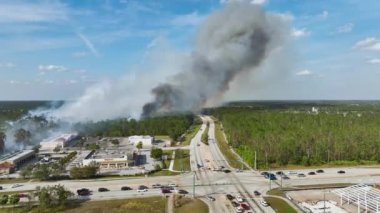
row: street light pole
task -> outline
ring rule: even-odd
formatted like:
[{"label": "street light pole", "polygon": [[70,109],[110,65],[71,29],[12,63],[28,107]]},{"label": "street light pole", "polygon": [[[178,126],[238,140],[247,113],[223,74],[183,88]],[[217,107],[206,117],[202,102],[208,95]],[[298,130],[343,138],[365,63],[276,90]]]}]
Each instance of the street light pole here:
[{"label": "street light pole", "polygon": [[193,177],[193,198],[195,198],[195,179],[196,173],[194,170]]}]

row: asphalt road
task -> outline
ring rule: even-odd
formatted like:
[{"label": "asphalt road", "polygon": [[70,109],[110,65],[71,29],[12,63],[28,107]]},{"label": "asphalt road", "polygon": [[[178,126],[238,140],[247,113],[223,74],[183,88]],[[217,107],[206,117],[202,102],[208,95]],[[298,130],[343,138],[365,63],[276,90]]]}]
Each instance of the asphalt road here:
[{"label": "asphalt road", "polygon": [[[138,193],[136,190],[139,185],[145,185],[149,187],[155,183],[164,184],[174,183],[178,185],[178,189],[184,189],[190,192],[188,196],[192,196],[193,188],[193,183],[195,183],[195,195],[208,203],[211,212],[233,212],[233,208],[230,207],[225,197],[226,192],[235,196],[239,194],[245,197],[253,212],[275,212],[269,207],[262,207],[258,202],[262,199],[252,196],[253,191],[257,190],[264,194],[268,191],[270,187],[276,187],[280,184],[279,180],[271,184],[256,171],[251,171],[237,172],[229,166],[219,149],[216,142],[214,133],[215,127],[213,121],[208,117],[202,117],[205,123],[202,125],[201,129],[192,140],[189,147],[190,151],[191,172],[175,176],[147,177],[108,179],[78,180],[70,180],[43,182],[29,182],[15,188],[10,187],[14,184],[2,184],[3,191],[14,191],[33,190],[37,187],[60,184],[74,192],[78,189],[83,188],[89,188],[93,193],[87,197],[77,197],[80,199],[101,200],[114,199],[123,199],[140,197],[161,195],[161,191],[157,189],[148,189],[148,192]],[[306,174],[310,171],[315,171],[315,169],[296,170],[305,174],[306,177],[300,178],[295,175],[289,175],[290,180],[283,180],[283,186],[310,185],[321,184],[344,183],[380,183],[380,167],[364,167],[329,168],[325,169],[323,174],[311,175]],[[210,122],[209,133],[210,142],[208,146],[201,143],[201,137],[202,133],[206,128],[206,121]],[[223,172],[210,170],[203,168],[198,168],[198,166],[213,167],[223,166],[233,171],[227,174]],[[121,191],[121,186],[131,186],[134,190],[129,191]],[[99,187],[109,188],[110,192],[98,192]],[[213,196],[217,201],[209,201],[204,197],[208,195]],[[337,170],[345,170],[346,174],[338,174]]]}]

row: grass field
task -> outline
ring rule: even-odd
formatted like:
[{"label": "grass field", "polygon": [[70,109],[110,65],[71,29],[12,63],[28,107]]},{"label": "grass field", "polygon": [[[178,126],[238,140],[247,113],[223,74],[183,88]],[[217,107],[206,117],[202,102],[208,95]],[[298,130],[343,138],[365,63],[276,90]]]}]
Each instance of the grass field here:
[{"label": "grass field", "polygon": [[220,122],[215,122],[215,136],[219,147],[222,153],[225,157],[231,167],[236,168],[241,168],[241,164],[237,157],[236,156],[230,149],[229,145],[227,143],[223,134],[222,128]]},{"label": "grass field", "polygon": [[273,208],[276,213],[296,213],[296,209],[295,211],[288,203],[281,199],[272,197],[264,197],[264,198],[269,205]]},{"label": "grass field", "polygon": [[187,198],[183,197],[181,198],[177,197],[176,196],[174,205],[175,205],[174,209],[174,213],[207,213],[209,212],[207,204],[206,204],[202,201],[198,199]]},{"label": "grass field", "polygon": [[201,126],[201,123],[195,122],[189,129],[185,135],[185,139],[181,144],[181,146],[185,146],[190,145],[191,140],[196,134],[199,130]]},{"label": "grass field", "polygon": [[156,139],[154,140],[161,140],[166,141],[166,140],[170,141],[172,139],[167,135],[157,135],[153,137]]},{"label": "grass field", "polygon": [[[63,211],[59,211],[55,209],[49,210],[45,212],[75,213],[118,213],[133,212],[156,213],[162,213],[166,212],[166,206],[167,200],[163,197],[151,197],[149,198],[139,198],[133,199],[113,200],[97,201],[75,202],[71,202],[67,208]],[[24,208],[12,208],[8,209],[0,209],[0,213],[20,213],[29,212]],[[30,212],[36,213],[40,211],[35,206]]]},{"label": "grass field", "polygon": [[189,171],[191,170],[190,165],[190,155],[189,150],[181,150],[182,154],[182,157],[178,155],[178,151],[177,151],[175,156],[174,167],[173,169],[177,171]]}]

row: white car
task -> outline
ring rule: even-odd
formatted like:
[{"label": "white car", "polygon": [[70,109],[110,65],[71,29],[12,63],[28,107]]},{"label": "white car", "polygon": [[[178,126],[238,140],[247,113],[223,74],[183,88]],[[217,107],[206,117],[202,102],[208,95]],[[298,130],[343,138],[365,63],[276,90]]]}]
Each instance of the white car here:
[{"label": "white car", "polygon": [[147,189],[137,189],[137,192],[147,192],[149,190]]},{"label": "white car", "polygon": [[167,185],[170,187],[177,187],[177,184],[171,183]]},{"label": "white car", "polygon": [[235,208],[236,212],[239,213],[243,213],[244,211],[245,210],[241,207],[239,206]]},{"label": "white car", "polygon": [[260,202],[262,206],[267,207],[270,205],[264,200],[260,200],[262,201]]},{"label": "white car", "polygon": [[236,199],[239,203],[244,202],[244,200],[239,194],[238,196],[237,194]]},{"label": "white car", "polygon": [[11,186],[11,188],[15,188],[23,186],[20,184],[15,184]]}]

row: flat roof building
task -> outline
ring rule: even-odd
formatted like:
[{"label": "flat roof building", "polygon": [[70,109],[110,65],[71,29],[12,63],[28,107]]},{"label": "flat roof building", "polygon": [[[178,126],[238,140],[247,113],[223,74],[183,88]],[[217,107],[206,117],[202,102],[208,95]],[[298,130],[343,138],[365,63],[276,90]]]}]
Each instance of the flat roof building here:
[{"label": "flat roof building", "polygon": [[0,172],[5,173],[11,173],[16,169],[18,169],[21,165],[34,158],[35,156],[35,152],[32,150],[20,150],[22,151],[18,151],[4,155],[3,154],[0,158]]},{"label": "flat roof building", "polygon": [[89,165],[93,162],[94,162],[98,164],[100,168],[105,169],[113,169],[128,168],[129,164],[129,163],[133,162],[133,157],[121,152],[115,151],[92,151],[88,156],[84,158],[82,162],[83,166],[85,166]]},{"label": "flat roof building", "polygon": [[144,148],[145,147],[151,147],[154,140],[154,137],[150,136],[130,136],[129,138],[128,136],[128,141],[134,145],[135,146],[140,142],[142,142]]},{"label": "flat roof building", "polygon": [[63,134],[52,138],[46,139],[41,142],[40,141],[41,150],[52,150],[57,147],[64,148],[62,147],[67,147],[71,141],[72,141],[79,136],[78,135],[77,133],[70,133],[66,134]]}]

